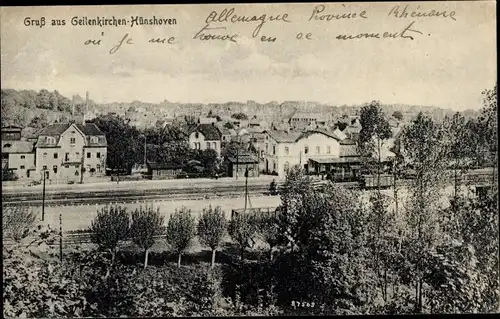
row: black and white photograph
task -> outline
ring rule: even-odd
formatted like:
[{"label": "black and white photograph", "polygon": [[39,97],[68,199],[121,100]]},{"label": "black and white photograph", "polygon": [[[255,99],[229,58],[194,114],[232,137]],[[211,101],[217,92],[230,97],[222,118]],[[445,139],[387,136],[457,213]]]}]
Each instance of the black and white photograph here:
[{"label": "black and white photograph", "polygon": [[458,314],[500,314],[497,113],[497,60],[496,1],[470,1],[277,3],[49,6],[0,6],[3,317],[10,318],[199,317]]}]

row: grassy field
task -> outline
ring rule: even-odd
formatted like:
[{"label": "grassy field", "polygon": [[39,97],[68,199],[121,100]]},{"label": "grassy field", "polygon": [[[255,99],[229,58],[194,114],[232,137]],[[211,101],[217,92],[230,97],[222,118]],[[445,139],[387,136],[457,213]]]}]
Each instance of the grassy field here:
[{"label": "grassy field", "polygon": [[[141,206],[152,205],[163,213],[166,222],[171,214],[182,207],[185,207],[192,210],[192,214],[199,215],[204,207],[213,206],[220,206],[225,212],[227,218],[230,218],[231,210],[244,207],[244,197],[239,198],[219,198],[200,200],[168,201],[159,201],[155,202],[151,201],[122,204],[129,210],[133,210]],[[90,226],[91,220],[97,215],[97,211],[107,205],[82,205],[78,206],[50,206],[45,208],[45,222],[53,227],[59,229],[59,214],[62,214],[62,221],[63,231],[86,229]],[[260,197],[250,197],[251,207],[277,207],[280,203],[280,196],[260,196]],[[41,207],[36,207],[31,209],[33,209],[41,215]]]}]

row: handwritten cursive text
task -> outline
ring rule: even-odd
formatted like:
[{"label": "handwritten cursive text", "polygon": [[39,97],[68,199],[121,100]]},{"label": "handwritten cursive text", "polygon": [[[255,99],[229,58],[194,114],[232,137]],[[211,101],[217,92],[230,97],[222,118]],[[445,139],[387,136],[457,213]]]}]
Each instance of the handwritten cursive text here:
[{"label": "handwritten cursive text", "polygon": [[259,22],[252,34],[253,37],[257,37],[263,25],[267,22],[289,22],[287,13],[272,16],[264,14],[259,16],[255,15],[250,16],[238,15],[234,13],[236,9],[232,8],[230,9],[223,9],[220,13],[216,11],[212,11],[207,17],[205,21],[208,24],[213,22],[226,23],[228,22],[233,23],[242,23]]}]

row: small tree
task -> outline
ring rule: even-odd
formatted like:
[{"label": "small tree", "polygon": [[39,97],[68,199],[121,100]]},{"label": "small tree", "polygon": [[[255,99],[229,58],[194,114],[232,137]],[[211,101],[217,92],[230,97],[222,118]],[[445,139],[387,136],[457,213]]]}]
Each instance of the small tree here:
[{"label": "small tree", "polygon": [[402,121],[403,119],[403,115],[401,111],[394,111],[392,115],[392,117],[399,121]]},{"label": "small tree", "polygon": [[276,214],[278,214],[278,211],[270,211],[264,212],[264,211],[259,213],[258,220],[258,233],[264,240],[269,246],[269,255],[270,261],[272,261],[273,253],[273,248],[277,246],[280,242],[279,231],[279,226],[277,222]]},{"label": "small tree", "polygon": [[231,237],[236,243],[240,250],[240,256],[242,262],[244,258],[244,252],[245,248],[251,247],[249,242],[252,240],[255,235],[257,230],[257,226],[256,219],[254,215],[250,213],[245,212],[243,213],[239,213],[234,215],[231,220],[229,224],[229,233]]},{"label": "small tree", "polygon": [[[130,223],[130,217],[125,208],[117,205],[118,206],[110,206],[104,207],[99,211],[91,224],[90,230],[91,232],[91,241],[96,244],[97,244],[100,250],[105,250],[110,252],[112,257],[112,266],[114,264],[119,242],[126,239],[129,235]],[[107,274],[106,276],[109,276],[109,268]]]},{"label": "small tree", "polygon": [[174,252],[178,255],[178,261],[177,266],[180,267],[181,263],[181,257],[184,252],[190,247],[192,240],[196,236],[195,223],[195,218],[191,216],[191,209],[181,208],[180,210],[176,210],[174,214],[172,214],[168,222],[166,233],[166,239],[169,244],[172,248]]},{"label": "small tree", "polygon": [[201,243],[206,246],[210,247],[212,251],[211,267],[213,268],[215,263],[216,250],[219,246],[225,234],[227,224],[224,213],[219,206],[214,208],[210,207],[203,209],[203,211],[198,222],[198,235]]},{"label": "small tree", "polygon": [[148,257],[149,251],[155,242],[155,237],[161,234],[164,220],[160,213],[159,208],[155,211],[152,207],[144,207],[146,208],[141,207],[132,212],[132,219],[130,231],[131,237],[134,243],[145,251],[144,268],[146,268],[148,263]]},{"label": "small tree", "polygon": [[2,229],[3,238],[9,238],[13,240],[18,243],[23,239],[28,236],[31,229],[34,228],[36,220],[36,214],[32,211],[25,207],[15,206],[17,207],[2,207]]}]

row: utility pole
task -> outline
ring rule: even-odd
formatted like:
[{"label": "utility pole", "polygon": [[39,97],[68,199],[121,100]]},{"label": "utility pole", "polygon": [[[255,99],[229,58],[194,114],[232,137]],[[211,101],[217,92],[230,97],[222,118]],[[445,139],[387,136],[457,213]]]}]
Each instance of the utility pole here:
[{"label": "utility pole", "polygon": [[62,218],[62,214],[60,213],[59,217],[60,223],[59,246],[60,261],[61,263],[63,259],[62,248]]},{"label": "utility pole", "polygon": [[44,169],[42,170],[43,176],[43,182],[42,199],[42,219],[40,220],[44,221],[44,216],[45,198],[45,188],[46,170]]},{"label": "utility pole", "polygon": [[245,212],[247,208],[248,192],[248,167],[246,164],[245,175]]}]

